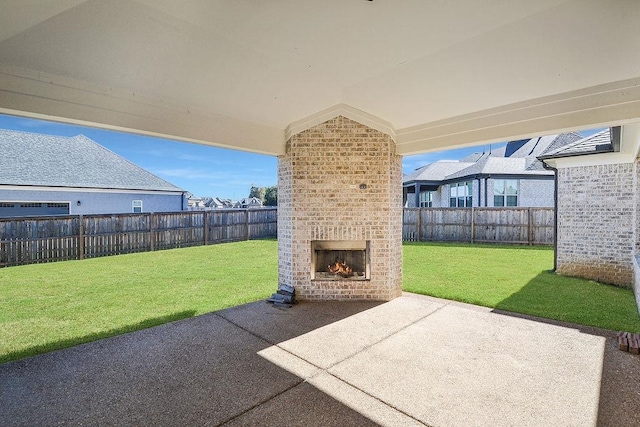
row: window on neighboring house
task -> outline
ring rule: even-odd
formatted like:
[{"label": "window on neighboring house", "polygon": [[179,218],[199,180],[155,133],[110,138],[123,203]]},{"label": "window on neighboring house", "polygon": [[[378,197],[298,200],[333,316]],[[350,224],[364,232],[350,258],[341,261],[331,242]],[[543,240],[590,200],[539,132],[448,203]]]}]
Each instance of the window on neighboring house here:
[{"label": "window on neighboring house", "polygon": [[70,204],[66,203],[55,203],[49,202],[51,203],[47,203],[47,207],[52,208],[68,208]]},{"label": "window on neighboring house", "polygon": [[143,205],[141,200],[133,200],[132,203],[132,209],[133,213],[142,213]]},{"label": "window on neighboring house", "polygon": [[424,191],[419,193],[419,207],[433,207],[433,192],[431,191]]},{"label": "window on neighboring house", "polygon": [[518,206],[518,193],[519,181],[515,180],[495,179],[494,182],[494,206],[498,207],[503,206]]},{"label": "window on neighboring house", "polygon": [[450,207],[472,207],[472,182],[470,181],[450,184]]}]

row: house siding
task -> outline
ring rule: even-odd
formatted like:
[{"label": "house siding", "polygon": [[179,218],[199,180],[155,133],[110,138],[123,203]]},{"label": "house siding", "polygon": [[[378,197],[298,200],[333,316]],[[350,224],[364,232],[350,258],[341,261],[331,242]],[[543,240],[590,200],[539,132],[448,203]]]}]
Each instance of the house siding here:
[{"label": "house siding", "polygon": [[[473,207],[479,207],[486,206],[485,199],[485,178],[480,180],[474,180],[474,196]],[[477,199],[476,195],[477,193]]]},{"label": "house siding", "polygon": [[[132,213],[132,200],[141,200],[143,204],[143,212],[170,212],[183,210],[183,194],[151,194],[129,193],[103,192],[63,191],[19,190],[6,190],[0,189],[0,201],[56,202],[69,202],[69,215],[90,214]],[[77,205],[80,200],[80,206]]]},{"label": "house siding", "polygon": [[448,186],[440,186],[434,196],[434,207],[449,207],[449,194],[450,194]]},{"label": "house siding", "polygon": [[[553,177],[549,179],[520,179],[519,183],[518,206],[527,207],[554,207],[554,203],[555,183]],[[491,203],[493,203],[493,197],[491,197]]]},{"label": "house siding", "polygon": [[[518,179],[519,183],[518,206],[523,207],[554,207],[554,182],[553,177],[546,179]],[[486,192],[485,189],[485,179],[472,179],[473,195],[473,207],[494,207],[493,192],[494,179],[486,178]],[[434,207],[449,207],[450,185],[446,184],[440,187],[437,193],[438,197],[437,204],[434,193]],[[415,207],[415,203],[411,200],[411,195],[409,195],[407,207]],[[506,176],[504,179],[513,179]]]},{"label": "house siding", "polygon": [[637,211],[638,207],[637,195],[638,168],[636,163],[563,168],[558,170],[558,227],[557,270],[559,274],[581,277],[630,288],[633,283],[633,263],[632,256],[636,248]]},{"label": "house siding", "polygon": [[[444,190],[446,186],[440,186],[437,191],[433,191],[433,202],[432,207],[449,207],[449,191],[447,186],[446,193]],[[408,193],[405,205],[405,207],[409,208],[413,208],[417,207],[415,200],[415,193]]]}]

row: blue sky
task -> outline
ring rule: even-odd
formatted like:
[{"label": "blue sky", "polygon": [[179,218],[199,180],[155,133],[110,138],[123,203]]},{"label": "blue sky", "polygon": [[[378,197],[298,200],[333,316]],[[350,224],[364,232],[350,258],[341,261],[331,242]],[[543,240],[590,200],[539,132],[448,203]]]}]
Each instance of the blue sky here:
[{"label": "blue sky", "polygon": [[202,197],[206,196],[228,198],[236,200],[248,196],[250,187],[254,184],[258,186],[271,186],[277,184],[277,157],[243,152],[195,144],[85,127],[4,115],[0,115],[0,128],[30,132],[66,136],[74,136],[82,134],[152,173],[193,194]]},{"label": "blue sky", "polygon": [[[202,197],[206,196],[236,199],[248,196],[251,185],[270,186],[277,184],[277,157],[250,153],[201,145],[72,125],[5,115],[0,115],[0,128],[47,134],[66,136],[74,136],[82,134],[152,173],[193,194]],[[489,149],[489,145],[472,147],[404,157],[403,162],[403,173],[408,173],[423,165],[442,159],[460,159],[472,153]],[[492,144],[493,149],[504,144]],[[594,133],[586,130],[583,135]]]}]

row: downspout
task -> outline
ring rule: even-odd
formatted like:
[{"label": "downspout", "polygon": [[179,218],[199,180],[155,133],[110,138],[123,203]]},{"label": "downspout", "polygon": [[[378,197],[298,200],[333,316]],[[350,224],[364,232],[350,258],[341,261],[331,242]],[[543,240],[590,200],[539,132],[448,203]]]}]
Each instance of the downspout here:
[{"label": "downspout", "polygon": [[[481,187],[482,181],[480,177],[476,177],[476,179],[478,183],[478,207],[482,207],[482,202],[481,204],[482,198],[482,192]],[[485,205],[486,207],[486,204]]]},{"label": "downspout", "polygon": [[484,187],[485,191],[484,196],[485,194],[484,201],[485,207],[488,207],[488,177],[485,176],[484,181]]},{"label": "downspout", "polygon": [[554,253],[554,264],[552,272],[554,272],[557,270],[558,262],[558,190],[559,186],[558,181],[558,172],[557,168],[551,167],[543,160],[542,163],[544,168],[548,170],[552,170],[554,173],[554,237],[553,241]]}]

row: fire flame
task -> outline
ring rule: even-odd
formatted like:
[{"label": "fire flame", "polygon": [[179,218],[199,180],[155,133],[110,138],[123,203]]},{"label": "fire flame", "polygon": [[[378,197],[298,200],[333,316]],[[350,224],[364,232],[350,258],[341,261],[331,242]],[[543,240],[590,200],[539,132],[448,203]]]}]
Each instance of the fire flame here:
[{"label": "fire flame", "polygon": [[328,271],[332,273],[337,274],[345,278],[353,276],[353,272],[352,268],[348,266],[345,262],[339,262],[337,261],[327,267]]}]

